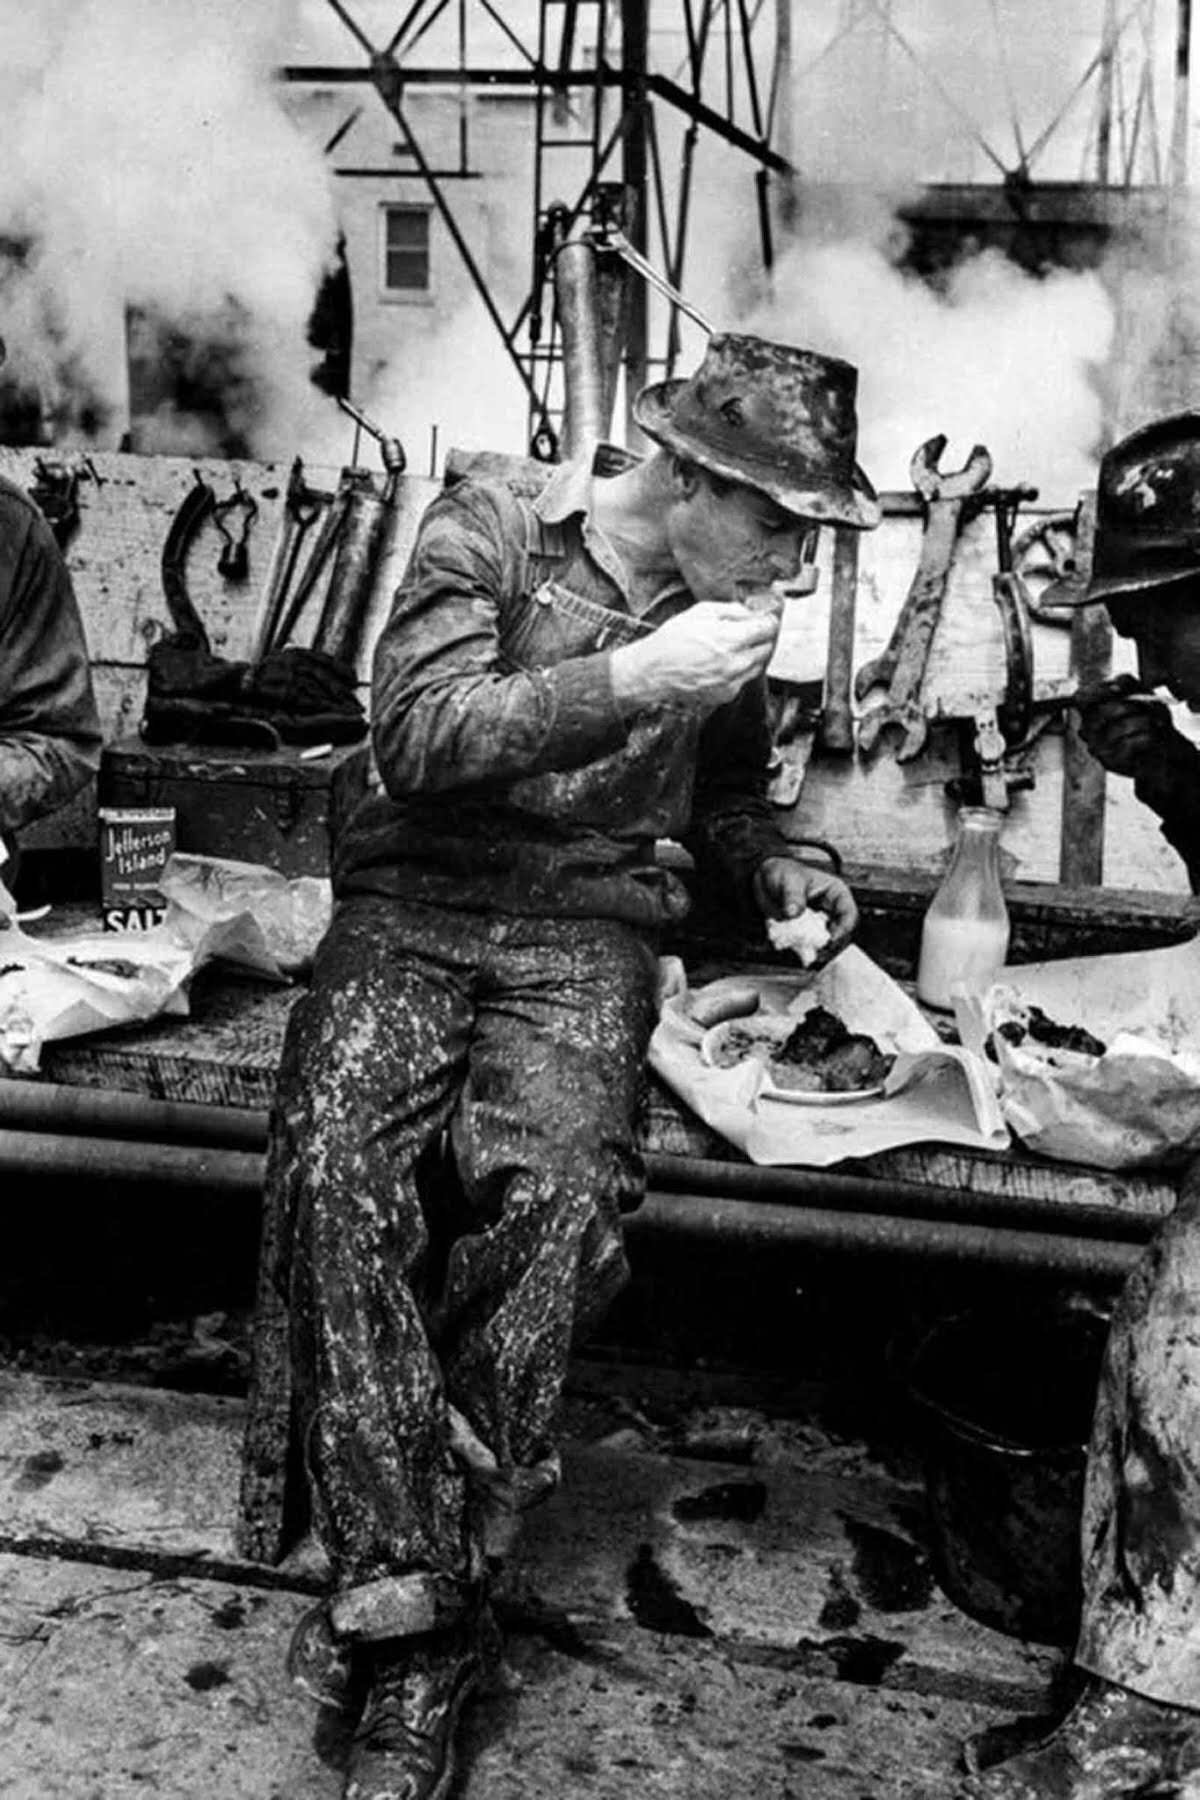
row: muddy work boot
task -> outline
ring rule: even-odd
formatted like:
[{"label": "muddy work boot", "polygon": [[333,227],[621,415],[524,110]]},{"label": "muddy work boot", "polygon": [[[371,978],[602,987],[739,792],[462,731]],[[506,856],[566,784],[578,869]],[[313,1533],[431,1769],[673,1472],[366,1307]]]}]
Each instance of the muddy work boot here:
[{"label": "muddy work boot", "polygon": [[1052,1734],[1035,1747],[967,1780],[961,1791],[965,1800],[1132,1800],[1132,1796],[1169,1800],[1200,1800],[1200,1712],[1147,1699],[1123,1687],[1096,1680],[1087,1689]]},{"label": "muddy work boot", "polygon": [[359,1712],[363,1701],[362,1656],[355,1657],[353,1645],[333,1634],[327,1603],[322,1602],[309,1608],[300,1619],[293,1632],[286,1655],[286,1670],[291,1683],[319,1705],[343,1713]]},{"label": "muddy work boot", "polygon": [[390,1641],[373,1647],[368,1691],[363,1712],[352,1741],[342,1800],[445,1800],[455,1773],[454,1736],[463,1705],[482,1679],[484,1661],[478,1627],[463,1625],[418,1637]]}]

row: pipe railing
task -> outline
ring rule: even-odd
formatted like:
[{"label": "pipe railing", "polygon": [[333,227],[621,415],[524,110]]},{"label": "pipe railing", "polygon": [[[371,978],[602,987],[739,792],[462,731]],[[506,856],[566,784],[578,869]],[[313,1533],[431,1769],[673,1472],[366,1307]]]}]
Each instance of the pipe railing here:
[{"label": "pipe railing", "polygon": [[[914,1182],[891,1181],[828,1170],[774,1169],[650,1153],[646,1159],[648,1191],[642,1206],[625,1220],[632,1239],[665,1235],[735,1248],[882,1253],[1109,1280],[1123,1279],[1158,1220],[1062,1202],[1006,1199]],[[35,1177],[162,1185],[227,1194],[261,1195],[267,1126],[265,1111],[149,1099],[138,1095],[0,1079],[0,1177]]]}]

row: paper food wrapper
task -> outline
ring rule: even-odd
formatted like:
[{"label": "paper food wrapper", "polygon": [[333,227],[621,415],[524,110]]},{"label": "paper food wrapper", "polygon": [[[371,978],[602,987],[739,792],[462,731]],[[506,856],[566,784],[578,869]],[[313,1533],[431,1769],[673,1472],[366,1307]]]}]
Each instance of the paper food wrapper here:
[{"label": "paper food wrapper", "polygon": [[188,950],[154,932],[119,938],[105,931],[57,939],[27,937],[9,913],[0,933],[0,1068],[23,1074],[36,1073],[43,1043],[145,1020],[166,1013],[185,1014],[189,1011],[185,986],[194,966]]},{"label": "paper food wrapper", "polygon": [[[1167,948],[1007,967],[985,993],[955,1000],[960,1038],[979,1055],[989,1042],[996,1058],[1001,1108],[1011,1130],[1031,1149],[1046,1156],[1114,1170],[1182,1162],[1200,1152],[1200,939]],[[1083,1027],[1107,1045],[1100,1058],[1041,1044],[1027,1037],[1015,1045],[995,1030],[1001,1023],[1020,1018],[1029,1003],[1038,1006],[1058,1025]]]},{"label": "paper food wrapper", "polygon": [[331,881],[311,876],[287,877],[267,867],[226,859],[175,853],[167,863],[159,884],[167,904],[162,931],[192,949],[198,964],[216,958],[271,979],[286,980],[307,972],[332,916]]},{"label": "paper food wrapper", "polygon": [[649,1061],[657,1073],[703,1120],[759,1164],[789,1164],[820,1167],[917,1142],[934,1141],[996,1150],[1006,1148],[1009,1137],[988,1065],[969,1050],[945,1044],[905,991],[853,944],[820,970],[754,977],[761,1012],[798,1018],[816,1001],[839,1015],[851,1032],[863,1032],[897,1057],[880,1097],[849,1103],[792,1102],[765,1090],[763,1065],[749,1060],[724,1070],[705,1063],[700,1048],[706,1029],[693,1015],[694,1003],[747,987],[747,976],[723,978],[692,992],[679,959],[665,958],[661,968],[659,1021],[650,1042]]},{"label": "paper food wrapper", "polygon": [[217,959],[273,980],[285,980],[308,967],[331,916],[330,882],[311,877],[287,878],[266,867],[217,859],[177,855],[169,862],[161,884],[168,903],[164,922],[148,931],[137,933],[92,932],[70,936],[31,936],[22,930],[11,894],[0,882],[0,1071],[36,1074],[44,1043],[145,1021],[158,1016],[188,1014],[188,984],[200,966]]}]

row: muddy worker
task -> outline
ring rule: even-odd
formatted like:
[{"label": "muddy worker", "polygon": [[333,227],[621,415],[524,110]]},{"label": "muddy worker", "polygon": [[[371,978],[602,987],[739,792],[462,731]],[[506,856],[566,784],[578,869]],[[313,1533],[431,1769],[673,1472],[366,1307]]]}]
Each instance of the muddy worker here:
[{"label": "muddy worker", "polygon": [[[797,575],[821,524],[875,525],[878,502],[856,463],[855,370],[798,348],[730,334],[713,338],[696,374],[645,389],[634,410],[654,448],[647,458],[603,479],[582,463],[561,466],[532,503],[499,483],[463,481],[429,506],[374,657],[372,731],[382,790],[361,801],[337,849],[334,919],[288,1031],[267,1176],[291,1217],[292,1362],[316,1527],[333,1566],[333,1594],[293,1643],[292,1672],[327,1684],[356,1673],[367,1690],[344,1790],[350,1800],[425,1800],[446,1790],[458,1709],[480,1673],[489,1586],[521,1512],[557,1482],[556,1428],[569,1348],[627,1279],[619,1218],[643,1193],[635,1126],[656,1005],[657,937],[689,904],[678,874],[655,857],[656,839],[684,841],[703,883],[721,882],[761,919],[823,910],[835,952],[857,924],[849,888],[793,853],[764,796],[769,745],[763,676],[781,624],[777,584]],[[440,1145],[456,1168],[455,1200],[417,1175]]]},{"label": "muddy worker", "polygon": [[[1181,1185],[1179,1199],[1127,1281],[1109,1330],[1088,1457],[1082,1527],[1083,1613],[1074,1660],[1086,1678],[1080,1698],[1046,1742],[968,1782],[968,1793],[994,1800],[1113,1800],[1120,1796],[1200,1796],[1200,1165],[1192,1165]],[[1081,709],[1081,732],[1090,750],[1110,771],[1133,778],[1136,795],[1161,816],[1163,833],[1185,861],[1194,890],[1200,891],[1200,753],[1174,728],[1168,708],[1150,692],[1159,685],[1200,709],[1200,413],[1160,420],[1120,441],[1102,460],[1098,486],[1093,572],[1079,604],[1105,603],[1117,632],[1135,644],[1140,678],[1121,678]]]},{"label": "muddy worker", "polygon": [[66,804],[98,769],[101,740],[84,634],[69,572],[49,523],[31,498],[20,488],[0,475],[0,838],[11,860],[0,864],[0,876],[12,883],[17,839],[22,828]]}]

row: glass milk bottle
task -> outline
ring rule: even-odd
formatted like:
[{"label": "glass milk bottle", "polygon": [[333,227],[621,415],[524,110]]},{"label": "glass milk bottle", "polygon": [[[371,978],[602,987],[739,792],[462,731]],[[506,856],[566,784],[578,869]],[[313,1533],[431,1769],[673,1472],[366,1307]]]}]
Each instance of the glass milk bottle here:
[{"label": "glass milk bottle", "polygon": [[1009,918],[1000,880],[999,845],[1003,816],[984,807],[963,808],[958,815],[958,833],[949,867],[924,917],[916,986],[918,999],[930,1008],[952,1010],[952,988],[958,981],[975,990],[985,989],[1005,961],[1009,940]]}]

